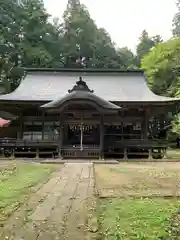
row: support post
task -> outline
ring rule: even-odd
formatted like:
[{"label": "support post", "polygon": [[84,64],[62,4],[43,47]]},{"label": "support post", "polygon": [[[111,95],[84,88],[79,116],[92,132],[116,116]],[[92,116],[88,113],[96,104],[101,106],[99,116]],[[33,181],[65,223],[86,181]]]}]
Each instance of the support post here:
[{"label": "support post", "polygon": [[45,117],[45,112],[43,110],[42,115],[42,140],[44,140],[44,129],[45,131],[44,127]]},{"label": "support post", "polygon": [[23,135],[23,115],[21,110],[19,118],[20,123],[19,128],[17,135],[17,139],[19,140],[22,139]]},{"label": "support post", "polygon": [[152,160],[153,159],[152,154],[152,149],[149,149],[149,160]]},{"label": "support post", "polygon": [[80,143],[80,151],[83,151],[83,123],[81,120],[80,132],[81,130]]},{"label": "support post", "polygon": [[142,122],[142,139],[147,139],[148,137],[148,120],[147,109],[145,109],[144,112],[144,114]]},{"label": "support post", "polygon": [[39,148],[37,146],[36,151],[36,159],[39,159]]},{"label": "support post", "polygon": [[165,147],[163,150],[164,156],[163,157],[164,159],[168,159],[167,150]]},{"label": "support post", "polygon": [[60,128],[59,143],[59,148],[58,157],[61,159],[63,159],[62,153],[63,139],[63,122],[61,117],[60,124]]},{"label": "support post", "polygon": [[100,120],[100,159],[103,160],[104,160],[104,120],[103,115],[101,115]]},{"label": "support post", "polygon": [[2,158],[5,158],[4,149],[3,149],[1,154]]},{"label": "support post", "polygon": [[127,148],[124,148],[124,160],[128,160]]},{"label": "support post", "polygon": [[12,152],[11,158],[12,160],[15,159],[15,151],[13,147]]}]

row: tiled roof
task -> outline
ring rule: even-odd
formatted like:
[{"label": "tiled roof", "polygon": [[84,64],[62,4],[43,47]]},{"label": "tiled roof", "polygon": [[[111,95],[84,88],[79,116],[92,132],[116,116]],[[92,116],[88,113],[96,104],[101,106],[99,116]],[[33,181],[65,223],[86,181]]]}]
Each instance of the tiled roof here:
[{"label": "tiled roof", "polygon": [[81,75],[83,81],[85,81],[90,89],[94,90],[94,94],[105,101],[117,102],[160,102],[179,101],[179,99],[169,98],[161,96],[155,95],[148,87],[144,75],[142,71],[119,71],[97,70],[90,71],[86,69],[84,70],[69,70],[64,70],[57,71],[47,70],[43,70],[29,71],[26,76],[21,82],[18,88],[12,93],[0,96],[0,100],[19,101],[42,101],[46,102],[51,101],[62,98],[68,93],[68,90],[72,88],[78,80]]}]

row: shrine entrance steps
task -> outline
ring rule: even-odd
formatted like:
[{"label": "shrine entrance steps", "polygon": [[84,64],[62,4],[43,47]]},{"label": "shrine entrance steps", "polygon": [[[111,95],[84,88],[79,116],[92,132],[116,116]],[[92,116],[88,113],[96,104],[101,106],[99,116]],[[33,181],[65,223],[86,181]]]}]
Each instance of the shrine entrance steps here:
[{"label": "shrine entrance steps", "polygon": [[67,159],[69,160],[65,159],[67,160],[57,159],[48,159],[40,161],[40,163],[45,164],[57,164],[72,163],[87,163],[102,164],[118,164],[120,163],[116,160],[98,160],[94,159],[96,160],[90,159],[92,160],[86,159]]}]

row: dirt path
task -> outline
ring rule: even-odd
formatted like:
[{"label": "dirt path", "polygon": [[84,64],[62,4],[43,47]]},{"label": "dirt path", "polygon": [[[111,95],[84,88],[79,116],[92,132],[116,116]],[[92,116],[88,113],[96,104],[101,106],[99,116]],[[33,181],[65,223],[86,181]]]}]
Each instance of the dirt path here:
[{"label": "dirt path", "polygon": [[67,163],[59,171],[54,173],[48,182],[34,192],[26,204],[19,209],[9,220],[5,227],[1,230],[0,239],[12,240],[33,240],[52,240],[61,240],[66,239],[71,240],[91,239],[88,237],[87,224],[88,218],[87,220],[88,209],[87,200],[92,197],[93,193],[94,180],[93,171],[93,165],[90,163]]}]

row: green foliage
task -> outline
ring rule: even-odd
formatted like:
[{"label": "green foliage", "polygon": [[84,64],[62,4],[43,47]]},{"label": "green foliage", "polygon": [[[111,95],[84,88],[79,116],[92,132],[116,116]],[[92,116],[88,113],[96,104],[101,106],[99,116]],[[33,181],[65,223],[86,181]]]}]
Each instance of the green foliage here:
[{"label": "green foliage", "polygon": [[180,81],[179,77],[180,57],[180,39],[173,39],[175,40],[170,40],[166,42],[162,43],[159,44],[155,47],[143,58],[141,68],[144,69],[148,78],[148,82],[154,92],[158,94],[161,94],[169,96],[174,96],[178,97],[179,95],[179,87]]},{"label": "green foliage", "polygon": [[[10,92],[12,87],[12,82],[14,79],[14,83],[19,80],[18,79],[20,75],[20,78],[22,73],[19,67],[20,55],[20,50],[19,45],[21,41],[22,32],[21,23],[19,18],[20,18],[19,6],[18,1],[8,0],[1,3],[0,12],[0,74],[1,80],[4,84],[7,92]],[[16,72],[16,77],[15,75],[13,79],[13,73]]]},{"label": "green foliage", "polygon": [[143,31],[140,41],[137,48],[137,57],[126,47],[117,49],[110,36],[104,28],[98,28],[94,21],[91,17],[86,7],[77,0],[69,0],[61,23],[57,18],[50,22],[48,14],[44,7],[43,0],[0,0],[1,7],[0,8],[0,73],[1,79],[6,87],[6,93],[15,89],[23,76],[23,71],[20,67],[37,67],[58,68],[62,67],[71,68],[81,67],[96,68],[113,68],[134,69],[138,68],[141,58],[156,44],[161,41],[161,37],[158,35],[152,38],[149,37],[147,32]]},{"label": "green foliage", "polygon": [[120,48],[119,47],[118,52],[120,59],[123,59],[123,63],[126,68],[128,68],[133,69],[137,67],[137,61],[136,57],[131,50],[126,47],[122,47],[124,48]]},{"label": "green foliage", "polygon": [[148,54],[151,49],[159,43],[163,41],[160,35],[158,35],[151,37],[149,36],[147,31],[145,30],[144,29],[141,35],[139,40],[139,44],[138,44],[136,49],[137,57],[137,61],[139,66],[140,64],[140,63],[143,57],[147,54]]},{"label": "green foliage", "polygon": [[0,14],[0,71],[1,79],[6,87],[6,92],[9,92],[15,89],[23,76],[23,70],[19,67],[44,67],[51,68],[70,67],[68,68],[81,67],[108,68],[128,68],[131,66],[135,67],[134,55],[127,48],[117,50],[108,33],[102,28],[98,28],[95,23],[91,18],[87,8],[77,0],[69,0],[63,16],[63,23],[56,19],[51,23],[50,23],[48,14],[44,7],[44,4],[42,0],[8,0],[6,1],[1,1]]},{"label": "green foliage", "polygon": [[0,224],[4,223],[4,219],[5,221],[14,211],[21,203],[23,203],[26,197],[30,192],[31,188],[32,187],[44,180],[55,170],[55,166],[44,166],[36,164],[11,164],[5,168],[0,167],[0,186],[1,190],[0,195]]},{"label": "green foliage", "polygon": [[177,8],[178,10],[174,17],[173,22],[173,36],[176,37],[180,37],[180,0],[177,0]]},{"label": "green foliage", "polygon": [[180,136],[180,115],[179,114],[175,116],[172,122],[172,133],[177,134],[175,135]]},{"label": "green foliage", "polygon": [[152,37],[152,40],[154,44],[154,46],[158,44],[158,43],[162,43],[163,41],[162,37],[160,35],[156,35]]},{"label": "green foliage", "polygon": [[[110,240],[120,239],[123,240],[127,240],[131,239],[136,240],[145,240],[168,239],[173,239],[168,237],[170,236],[168,232],[170,228],[169,219],[176,210],[178,206],[178,201],[159,199],[124,199],[126,200],[114,199],[116,200],[104,201],[100,201],[100,206],[99,211],[101,228],[102,226],[103,239]],[[178,222],[175,223],[178,224]]]},{"label": "green foliage", "polygon": [[[172,39],[166,42],[157,44],[142,60],[141,68],[144,69],[146,74],[149,85],[153,91],[157,94],[162,95],[173,97],[180,97],[180,79],[179,75],[180,61],[180,39]],[[169,133],[170,138],[174,138],[180,134],[180,128],[179,115],[174,118],[172,122],[172,129]]]},{"label": "green foliage", "polygon": [[149,52],[150,49],[154,46],[154,42],[153,41],[149,36],[146,30],[143,30],[142,34],[141,35],[139,41],[140,39],[139,45],[138,43],[137,50],[136,48],[138,58],[140,59]]},{"label": "green foliage", "polygon": [[8,0],[1,3],[0,14],[0,45],[1,43],[0,52],[0,71],[1,79],[4,83],[6,87],[6,91],[9,92],[16,88],[20,81],[23,76],[23,71],[19,66],[26,67],[51,67],[55,66],[60,65],[60,51],[61,51],[59,47],[60,43],[60,36],[58,31],[55,26],[54,26],[47,21],[49,16],[46,12],[44,8],[43,1],[39,0],[22,0],[20,1]]},{"label": "green foliage", "polygon": [[65,59],[65,67],[92,67],[99,68],[106,67],[114,68],[118,67],[119,69],[122,65],[119,57],[108,33],[102,28],[98,29],[95,23],[91,18],[87,9],[84,5],[80,4],[79,1],[69,1],[67,8],[64,14],[63,33],[63,55]]}]

